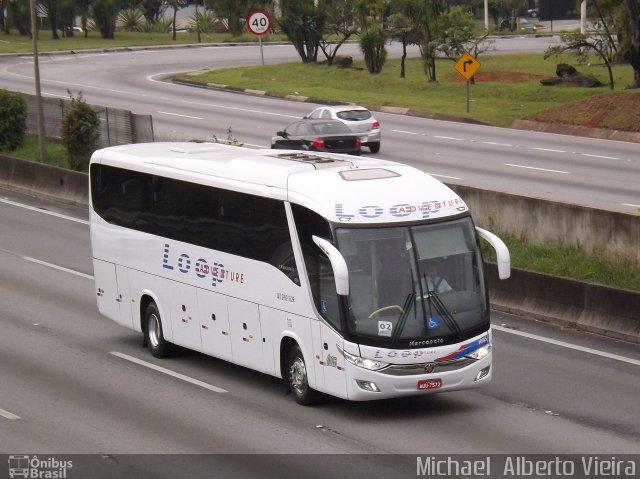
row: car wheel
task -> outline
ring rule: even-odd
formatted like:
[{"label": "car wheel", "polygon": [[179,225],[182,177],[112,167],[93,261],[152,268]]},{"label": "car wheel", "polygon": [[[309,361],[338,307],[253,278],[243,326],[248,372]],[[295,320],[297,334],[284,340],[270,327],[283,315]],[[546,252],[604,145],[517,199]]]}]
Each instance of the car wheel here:
[{"label": "car wheel", "polygon": [[369,145],[370,152],[373,153],[378,153],[380,149],[380,142],[376,142],[378,143],[373,143]]},{"label": "car wheel", "polygon": [[289,351],[287,375],[288,386],[297,403],[303,405],[308,406],[313,404],[317,397],[317,392],[309,387],[306,365],[301,350],[297,344]]},{"label": "car wheel", "polygon": [[162,323],[157,305],[152,301],[147,307],[145,311],[144,323],[145,325],[145,341],[149,348],[151,353],[154,357],[161,358],[167,357],[170,355],[172,344],[166,341],[163,335]]}]

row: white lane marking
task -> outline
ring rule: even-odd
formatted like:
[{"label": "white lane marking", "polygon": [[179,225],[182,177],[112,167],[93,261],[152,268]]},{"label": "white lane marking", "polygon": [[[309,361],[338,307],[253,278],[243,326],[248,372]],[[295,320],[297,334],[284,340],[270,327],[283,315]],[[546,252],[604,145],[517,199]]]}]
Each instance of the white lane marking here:
[{"label": "white lane marking", "polygon": [[3,409],[0,409],[0,416],[4,417],[7,419],[11,420],[15,420],[20,419],[20,417],[10,412]]},{"label": "white lane marking", "polygon": [[33,211],[68,220],[88,225],[89,223],[88,221],[58,213],[27,205],[12,201],[5,198],[0,198],[0,202],[3,203]]},{"label": "white lane marking", "polygon": [[616,157],[612,157],[599,155],[583,153],[579,153],[583,156],[596,158],[605,159],[616,160],[620,160],[620,158]]},{"label": "white lane marking", "polygon": [[217,393],[226,393],[229,391],[190,377],[156,365],[116,351],[112,351],[110,354],[131,362],[148,368],[168,375],[192,384],[199,386]]},{"label": "white lane marking", "polygon": [[393,129],[395,130],[390,130],[393,132],[406,134],[413,135],[418,135],[418,133],[409,131],[401,130],[397,130]]},{"label": "white lane marking", "polygon": [[531,148],[539,151],[553,152],[558,153],[566,153],[566,151],[562,150],[553,149],[538,147]]},{"label": "white lane marking", "polygon": [[626,203],[622,203],[623,206],[635,207],[640,208],[640,204],[634,204]]},{"label": "white lane marking", "polygon": [[464,141],[464,138],[458,138],[454,137],[444,136],[435,135],[434,138],[444,139],[458,141]]},{"label": "white lane marking", "polygon": [[462,180],[462,178],[451,176],[437,174],[431,173],[426,173],[429,174],[431,176],[435,177],[451,179],[460,180]]},{"label": "white lane marking", "polygon": [[515,330],[500,326],[492,325],[491,327],[496,330],[510,334],[520,336],[554,345],[587,353],[635,365],[640,367],[640,360],[630,358],[598,350],[573,344],[562,341],[552,339],[533,334]]},{"label": "white lane marking", "polygon": [[185,118],[201,120],[204,120],[204,118],[200,117],[187,115],[174,113],[162,111],[158,111],[158,113],[167,115],[180,117]]},{"label": "white lane marking", "polygon": [[557,170],[541,168],[528,166],[524,165],[510,164],[505,164],[505,166],[515,167],[519,168],[535,170],[562,174],[570,174],[569,172]]},{"label": "white lane marking", "polygon": [[511,144],[496,142],[484,141],[480,143],[489,145],[500,146],[510,147],[513,145]]},{"label": "white lane marking", "polygon": [[22,255],[21,259],[41,265],[65,272],[71,274],[82,277],[88,279],[93,280],[94,278],[93,276],[73,270],[57,265],[40,260],[31,257],[23,256]]}]

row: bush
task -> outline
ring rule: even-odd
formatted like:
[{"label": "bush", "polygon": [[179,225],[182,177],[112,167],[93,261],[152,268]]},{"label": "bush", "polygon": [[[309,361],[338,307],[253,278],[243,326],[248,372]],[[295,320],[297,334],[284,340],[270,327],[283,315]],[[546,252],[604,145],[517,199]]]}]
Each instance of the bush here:
[{"label": "bush", "polygon": [[76,98],[69,92],[71,100],[71,105],[62,118],[62,141],[67,151],[69,164],[72,169],[78,171],[87,171],[91,155],[97,147],[100,134],[100,121],[97,112],[89,105],[84,100],[80,92]]},{"label": "bush", "polygon": [[387,40],[385,32],[381,29],[379,25],[372,23],[361,32],[360,37],[360,48],[364,55],[364,60],[368,70],[371,73],[380,73],[387,56],[387,51],[385,47],[386,40]]},{"label": "bush", "polygon": [[27,110],[26,103],[21,93],[15,92],[11,92],[5,89],[0,89],[0,151],[12,151],[23,146],[26,127]]}]

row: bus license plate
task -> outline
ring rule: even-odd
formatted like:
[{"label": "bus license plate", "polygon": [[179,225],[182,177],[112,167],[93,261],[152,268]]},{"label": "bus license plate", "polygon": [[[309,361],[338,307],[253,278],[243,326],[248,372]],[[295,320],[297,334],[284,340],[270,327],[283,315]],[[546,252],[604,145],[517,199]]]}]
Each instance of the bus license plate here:
[{"label": "bus license plate", "polygon": [[439,378],[435,378],[433,379],[419,380],[418,383],[418,389],[421,390],[433,389],[440,388],[442,385],[442,380]]}]

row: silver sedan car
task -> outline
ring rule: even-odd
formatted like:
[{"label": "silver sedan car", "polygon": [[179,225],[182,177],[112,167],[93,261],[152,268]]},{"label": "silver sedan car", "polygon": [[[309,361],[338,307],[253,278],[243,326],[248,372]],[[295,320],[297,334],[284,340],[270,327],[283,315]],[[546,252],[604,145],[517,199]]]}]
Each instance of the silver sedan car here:
[{"label": "silver sedan car", "polygon": [[336,119],[342,121],[351,131],[360,135],[361,142],[362,146],[367,146],[372,153],[376,153],[380,150],[381,136],[380,124],[368,109],[357,105],[339,105],[337,106],[326,106],[318,107],[305,117],[311,119]]}]

